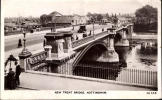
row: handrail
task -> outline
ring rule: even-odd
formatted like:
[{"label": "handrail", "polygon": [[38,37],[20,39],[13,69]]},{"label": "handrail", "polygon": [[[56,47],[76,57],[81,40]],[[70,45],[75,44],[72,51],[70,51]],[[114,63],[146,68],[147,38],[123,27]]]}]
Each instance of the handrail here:
[{"label": "handrail", "polygon": [[72,47],[74,48],[80,45],[88,42],[96,39],[97,38],[104,36],[106,34],[108,34],[107,31],[105,31],[100,33],[99,33],[92,36],[85,37],[85,38],[75,41],[72,43]]}]

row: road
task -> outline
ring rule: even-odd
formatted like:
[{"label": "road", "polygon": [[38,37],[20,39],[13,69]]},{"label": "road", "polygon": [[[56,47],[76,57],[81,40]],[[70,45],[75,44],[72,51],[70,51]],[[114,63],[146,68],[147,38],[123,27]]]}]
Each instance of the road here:
[{"label": "road", "polygon": [[[26,37],[27,41],[26,42],[26,46],[28,46],[41,43],[43,44],[44,36],[46,33],[50,32],[50,30],[48,30],[44,31],[31,33],[27,33]],[[18,44],[18,40],[21,39],[23,40],[23,34],[17,34],[19,35],[11,36],[5,36],[5,52],[8,51],[15,49],[17,49]],[[98,29],[109,27],[111,26],[109,25],[99,25],[95,24],[94,26],[95,30]],[[66,30],[72,30],[72,27],[67,27],[69,28],[64,28],[58,29],[55,31]],[[87,25],[87,27],[86,25],[87,31],[93,30],[93,26],[91,25]],[[79,26],[76,26],[75,29],[74,33],[75,32],[79,29]],[[23,41],[22,42],[23,44]]]}]

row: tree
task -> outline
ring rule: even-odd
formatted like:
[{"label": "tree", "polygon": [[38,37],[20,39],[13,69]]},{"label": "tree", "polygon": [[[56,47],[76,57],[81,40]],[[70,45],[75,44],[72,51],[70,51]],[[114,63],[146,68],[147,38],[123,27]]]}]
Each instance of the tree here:
[{"label": "tree", "polygon": [[40,20],[41,24],[47,24],[48,20],[48,15],[44,14],[40,16]]},{"label": "tree", "polygon": [[136,10],[135,14],[136,18],[135,16],[134,29],[134,31],[137,32],[147,32],[151,31],[149,32],[155,32],[156,34],[157,30],[157,8],[155,8],[149,5],[147,5],[141,8]]},{"label": "tree", "polygon": [[105,16],[107,20],[111,20],[109,14],[107,12]]},{"label": "tree", "polygon": [[116,25],[118,23],[118,19],[116,14],[112,16],[111,19],[112,23],[114,23]]},{"label": "tree", "polygon": [[87,14],[87,18],[88,16],[89,18],[93,16],[92,15],[89,11]]},{"label": "tree", "polygon": [[97,20],[100,21],[103,19],[103,16],[100,14],[97,15]]},{"label": "tree", "polygon": [[151,24],[153,22],[157,22],[157,8],[153,8],[152,6],[148,5],[145,6],[139,9],[137,9],[135,13],[136,17],[137,20],[135,21],[139,22],[143,22],[147,24]]}]

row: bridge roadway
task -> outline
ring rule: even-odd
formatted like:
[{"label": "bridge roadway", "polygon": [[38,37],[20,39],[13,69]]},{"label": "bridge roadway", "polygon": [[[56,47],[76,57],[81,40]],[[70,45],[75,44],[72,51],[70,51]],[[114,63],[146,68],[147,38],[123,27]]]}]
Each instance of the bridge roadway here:
[{"label": "bridge roadway", "polygon": [[[46,30],[44,31],[37,32],[31,33],[27,33],[26,37],[27,41],[26,42],[26,46],[29,46],[41,43],[43,44],[44,36],[46,33],[50,32],[50,30]],[[17,49],[18,43],[18,39],[23,39],[23,35],[21,34],[18,34],[14,35],[7,36],[3,37],[6,39],[4,40],[5,46],[5,52],[8,51],[12,51],[13,49]],[[111,24],[105,25],[100,25],[96,24],[94,25],[95,29],[95,30],[107,27],[111,27]],[[63,28],[57,29],[57,31],[64,30],[70,30],[73,28],[71,27],[66,27],[68,28]],[[87,30],[88,32],[93,29],[93,26],[91,25],[87,25]],[[77,31],[79,28],[79,26],[75,26],[75,28],[74,32],[78,32]],[[22,42],[23,44],[23,41]]]},{"label": "bridge roadway", "polygon": [[[51,31],[49,30],[45,30],[47,31],[40,32],[36,32],[32,34],[31,33],[27,33],[26,38],[27,36],[27,49],[33,54],[44,50],[43,47],[43,43],[44,35],[49,32]],[[18,35],[5,36],[5,55],[4,53],[5,59],[3,60],[6,60],[9,56],[11,54],[18,59],[18,54],[22,51],[23,47],[21,48],[17,48],[18,40],[20,37],[22,40],[23,36],[22,34],[16,34]],[[111,27],[111,24],[107,25],[101,25],[95,24],[94,27],[95,25],[95,29],[94,34],[100,33],[102,30],[102,28],[106,28]],[[70,27],[66,28],[58,29],[58,31],[63,30],[71,30],[72,27]],[[93,27],[91,26],[93,25],[88,25],[87,28],[88,33]],[[77,31],[79,27],[75,27],[75,31],[73,32],[76,32]],[[5,67],[8,69],[9,69],[9,64]],[[92,33],[93,35],[93,30]],[[13,69],[15,69],[14,67]]]},{"label": "bridge roadway", "polygon": [[[77,76],[59,75],[60,74],[50,73],[39,72],[35,73],[31,71],[31,72],[26,73],[22,73],[20,76],[20,84],[19,89],[22,90],[20,89],[38,90],[97,90],[108,90],[106,91],[113,90],[121,90],[138,91],[149,91],[153,89],[151,89],[135,86],[125,85],[115,83],[108,80],[104,81],[106,80],[92,78]],[[48,86],[47,84],[44,84],[44,82],[48,82]]]}]

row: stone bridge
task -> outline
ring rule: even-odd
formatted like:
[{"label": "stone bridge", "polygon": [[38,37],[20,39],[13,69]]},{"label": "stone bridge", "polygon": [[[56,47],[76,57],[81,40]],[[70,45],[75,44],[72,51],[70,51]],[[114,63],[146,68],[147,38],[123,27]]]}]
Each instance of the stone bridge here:
[{"label": "stone bridge", "polygon": [[[114,48],[116,46],[129,46],[129,42],[127,38],[130,38],[132,34],[133,29],[132,24],[131,24],[126,25],[126,26],[118,28],[107,28],[98,30],[94,30],[93,34],[85,33],[75,33],[71,31],[66,31],[54,32],[48,33],[44,36],[46,40],[46,45],[44,48],[44,52],[42,52],[36,55],[32,55],[27,53],[24,53],[19,55],[20,61],[20,66],[25,70],[47,70],[47,72],[51,72],[72,75],[74,70],[79,62],[83,60],[87,61],[91,61],[108,62],[115,63],[119,62],[119,57]],[[104,50],[104,53],[100,51]]]}]

